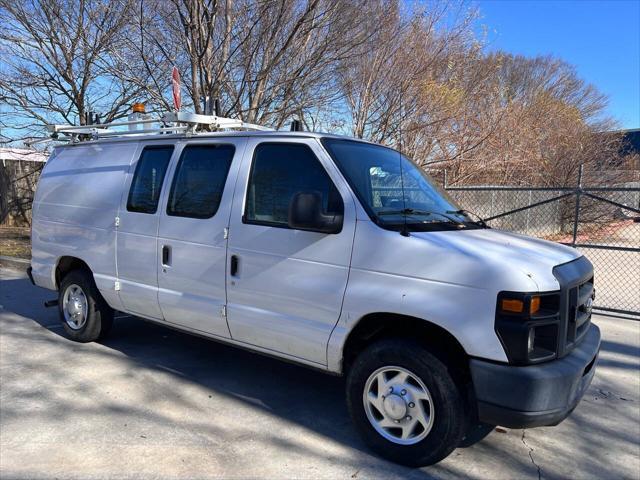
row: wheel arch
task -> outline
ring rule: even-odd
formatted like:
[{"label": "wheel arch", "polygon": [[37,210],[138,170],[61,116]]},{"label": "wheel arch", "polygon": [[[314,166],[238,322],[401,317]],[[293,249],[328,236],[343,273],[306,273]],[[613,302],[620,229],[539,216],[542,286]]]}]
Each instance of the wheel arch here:
[{"label": "wheel arch", "polygon": [[61,282],[65,275],[74,270],[85,270],[93,276],[93,272],[87,263],[83,260],[77,257],[71,256],[62,256],[57,260],[54,276],[55,274],[55,284],[56,288],[59,288]]},{"label": "wheel arch", "polygon": [[359,319],[347,336],[342,349],[342,372],[346,373],[358,354],[375,341],[385,338],[404,338],[418,341],[437,357],[458,377],[465,381],[469,379],[469,356],[461,344],[452,333],[442,327],[423,318],[387,312],[377,312],[368,314]]}]

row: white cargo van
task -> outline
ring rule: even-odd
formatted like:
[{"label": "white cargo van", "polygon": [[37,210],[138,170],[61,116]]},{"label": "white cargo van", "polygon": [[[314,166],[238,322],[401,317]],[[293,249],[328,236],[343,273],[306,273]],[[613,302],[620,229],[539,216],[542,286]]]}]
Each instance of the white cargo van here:
[{"label": "white cargo van", "polygon": [[154,133],[118,134],[100,128],[71,131],[69,145],[57,146],[42,172],[33,208],[31,279],[36,285],[57,291],[60,317],[68,336],[82,343],[102,338],[111,328],[114,311],[122,311],[161,324],[347,377],[346,399],[355,426],[367,443],[382,456],[409,465],[427,465],[441,460],[459,445],[471,427],[482,423],[516,428],[558,424],[575,408],[593,377],[600,344],[600,330],[590,322],[594,291],[592,263],[572,248],[490,228],[457,206],[434,186],[422,169],[393,149],[340,136],[301,132],[225,131],[198,134],[187,120]]}]

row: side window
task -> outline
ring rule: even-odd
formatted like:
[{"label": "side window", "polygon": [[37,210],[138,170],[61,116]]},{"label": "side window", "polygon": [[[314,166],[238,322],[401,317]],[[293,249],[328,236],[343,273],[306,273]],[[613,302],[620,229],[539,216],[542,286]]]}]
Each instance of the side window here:
[{"label": "side window", "polygon": [[128,198],[127,205],[127,211],[151,214],[156,213],[159,198],[164,178],[173,150],[173,146],[163,146],[159,147],[146,147],[143,151],[137,163]]},{"label": "side window", "polygon": [[184,148],[174,176],[167,207],[167,215],[204,219],[212,217],[217,211],[221,200],[224,187],[236,147],[229,145],[191,145]]},{"label": "side window", "polygon": [[245,223],[261,224],[286,227],[288,223],[288,213],[290,201],[296,193],[304,191],[316,191],[322,195],[324,214],[342,214],[344,208],[341,196],[323,167],[308,146],[301,144],[264,143],[256,146],[248,186],[245,215],[244,219]]}]

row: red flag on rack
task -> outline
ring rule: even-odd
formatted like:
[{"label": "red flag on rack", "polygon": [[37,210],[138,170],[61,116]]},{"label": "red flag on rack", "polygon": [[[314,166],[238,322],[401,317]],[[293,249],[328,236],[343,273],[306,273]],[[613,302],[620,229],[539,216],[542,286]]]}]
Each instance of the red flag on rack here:
[{"label": "red flag on rack", "polygon": [[180,75],[178,70],[175,65],[172,70],[172,86],[173,102],[175,110],[179,111],[181,107],[181,94]]}]

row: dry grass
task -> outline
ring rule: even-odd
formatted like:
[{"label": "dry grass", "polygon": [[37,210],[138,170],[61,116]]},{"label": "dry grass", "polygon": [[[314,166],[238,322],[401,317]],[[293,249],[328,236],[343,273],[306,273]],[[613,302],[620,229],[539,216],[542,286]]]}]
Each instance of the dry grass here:
[{"label": "dry grass", "polygon": [[12,227],[0,226],[0,256],[6,256],[30,259],[31,254],[30,227]]}]

